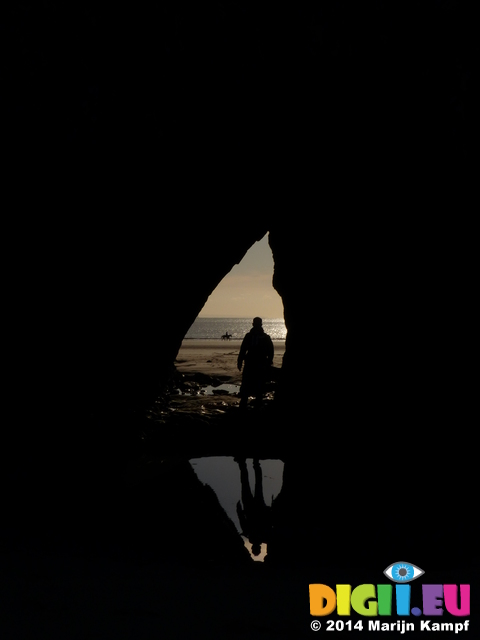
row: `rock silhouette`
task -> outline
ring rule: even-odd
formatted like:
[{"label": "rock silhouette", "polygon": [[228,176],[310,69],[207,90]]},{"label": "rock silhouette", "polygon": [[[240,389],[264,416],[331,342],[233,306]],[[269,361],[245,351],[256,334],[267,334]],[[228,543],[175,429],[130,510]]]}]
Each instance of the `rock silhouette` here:
[{"label": "rock silhouette", "polygon": [[[4,510],[10,538],[36,541],[100,535],[119,517],[125,465],[141,453],[144,414],[167,387],[182,338],[219,282],[267,232],[274,260],[273,285],[282,298],[287,329],[286,350],[275,398],[278,411],[262,439],[285,451],[285,494],[278,506],[278,527],[268,555],[281,564],[301,538],[305,547],[300,563],[327,562],[317,542],[323,535],[337,565],[370,562],[387,566],[401,547],[414,563],[415,544],[391,520],[391,506],[406,509],[430,564],[478,566],[477,531],[472,511],[472,488],[477,483],[472,458],[476,317],[476,239],[472,204],[476,201],[473,91],[474,21],[467,7],[429,0],[413,11],[396,3],[304,3],[288,8],[217,3],[167,2],[157,9],[99,7],[93,3],[6,3],[1,37],[6,50],[4,151],[9,164],[4,177],[6,284],[5,426],[2,436]],[[307,335],[312,324],[321,329],[321,355],[313,357]],[[355,548],[344,543],[352,522],[361,523]],[[324,510],[310,510],[329,489]],[[368,546],[374,531],[384,542]]]}]

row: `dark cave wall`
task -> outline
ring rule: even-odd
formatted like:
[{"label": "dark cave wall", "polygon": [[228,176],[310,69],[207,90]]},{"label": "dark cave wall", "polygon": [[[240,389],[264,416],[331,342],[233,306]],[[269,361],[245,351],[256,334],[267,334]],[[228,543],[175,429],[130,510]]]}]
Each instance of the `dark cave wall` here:
[{"label": "dark cave wall", "polygon": [[[120,7],[113,12],[95,4],[24,3],[5,8],[5,45],[9,52],[6,152],[10,159],[6,185],[12,194],[7,232],[14,255],[10,282],[12,329],[23,355],[16,359],[13,394],[22,403],[35,394],[61,415],[81,393],[75,412],[109,414],[121,406],[143,407],[153,398],[186,331],[211,291],[254,241],[270,230],[275,263],[275,286],[282,296],[289,330],[285,380],[300,386],[309,375],[287,373],[312,371],[305,336],[318,310],[329,341],[320,346],[328,372],[323,383],[333,395],[351,371],[349,385],[371,359],[376,384],[389,359],[415,360],[413,344],[422,336],[422,369],[438,356],[435,345],[461,317],[470,318],[468,303],[474,251],[470,212],[473,199],[472,76],[475,39],[467,10],[447,2],[426,2],[412,14],[404,7],[351,3],[283,8],[263,6],[168,4],[144,13]],[[332,353],[338,348],[348,366],[338,366]],[[399,383],[407,394],[407,376]]]},{"label": "dark cave wall", "polygon": [[[398,3],[303,3],[288,7],[227,3],[163,3],[161,8],[106,8],[93,3],[24,2],[3,7],[6,99],[5,251],[9,265],[6,288],[8,335],[6,404],[10,418],[5,451],[12,454],[15,481],[21,482],[29,463],[38,479],[50,472],[53,486],[66,468],[88,469],[92,459],[108,450],[114,460],[122,459],[114,444],[125,441],[122,420],[140,414],[158,394],[184,334],[219,281],[254,242],[268,232],[275,262],[274,285],[284,300],[288,342],[279,397],[304,446],[313,428],[321,433],[326,452],[348,439],[341,463],[347,466],[361,450],[362,464],[375,468],[375,455],[362,439],[364,421],[385,450],[394,443],[436,443],[440,455],[460,453],[461,436],[471,408],[476,258],[474,164],[473,66],[476,38],[467,5],[431,1],[411,10]],[[448,435],[440,438],[438,424],[448,424]]]},{"label": "dark cave wall", "polygon": [[[120,412],[145,409],[152,403],[166,382],[184,335],[202,308],[208,296],[235,263],[239,262],[250,246],[264,234],[265,230],[254,229],[232,234],[227,227],[204,234],[204,221],[199,225],[187,219],[186,228],[168,223],[166,231],[152,229],[150,238],[148,229],[139,236],[127,226],[117,243],[117,248],[105,254],[105,246],[102,241],[98,254],[91,261],[91,284],[79,301],[77,288],[72,293],[72,303],[87,310],[81,322],[82,331],[77,340],[78,356],[81,366],[78,372],[88,370],[88,397],[95,410],[101,413],[112,411],[112,403]],[[105,258],[115,263],[115,275],[104,273]],[[71,325],[64,328],[68,331],[75,330],[79,319],[75,316],[71,318]],[[98,278],[107,275],[107,280],[103,286],[99,286]],[[94,367],[88,368],[88,362],[96,363]],[[92,309],[92,293],[96,299]],[[133,242],[139,244],[132,251]]]}]

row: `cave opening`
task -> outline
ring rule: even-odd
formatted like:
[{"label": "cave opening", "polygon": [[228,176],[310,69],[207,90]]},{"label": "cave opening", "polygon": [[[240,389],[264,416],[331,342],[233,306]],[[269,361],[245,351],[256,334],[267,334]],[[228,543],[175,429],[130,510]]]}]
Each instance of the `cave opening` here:
[{"label": "cave opening", "polygon": [[242,379],[242,373],[238,366],[238,358],[245,337],[252,335],[254,318],[262,318],[260,333],[267,339],[271,339],[273,359],[271,356],[269,364],[273,366],[277,375],[281,367],[285,347],[286,329],[283,313],[283,302],[273,285],[274,261],[267,234],[255,241],[233,266],[207,298],[204,305],[184,336],[175,361],[183,376],[196,373],[196,382],[204,383],[200,393],[210,394],[215,393],[227,395],[232,389],[238,395]]},{"label": "cave opening", "polygon": [[254,242],[242,258],[225,276],[210,295],[199,314],[199,318],[252,318],[256,316],[271,319],[283,319],[283,306],[281,298],[272,285],[274,266],[273,254],[268,241],[268,234],[265,234],[262,238]]}]

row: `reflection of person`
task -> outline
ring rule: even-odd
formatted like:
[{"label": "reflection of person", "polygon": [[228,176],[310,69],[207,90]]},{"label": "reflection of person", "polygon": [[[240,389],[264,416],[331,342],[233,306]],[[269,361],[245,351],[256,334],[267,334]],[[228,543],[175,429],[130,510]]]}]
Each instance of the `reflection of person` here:
[{"label": "reflection of person", "polygon": [[243,369],[241,365],[245,362],[240,393],[240,407],[245,408],[248,402],[248,397],[251,395],[255,396],[257,406],[261,403],[268,370],[273,361],[274,350],[273,343],[269,335],[264,332],[261,318],[254,317],[252,329],[245,336],[242,343],[238,357],[237,364],[239,370]]},{"label": "reflection of person", "polygon": [[252,554],[256,556],[260,555],[262,542],[266,543],[270,540],[271,524],[271,508],[266,505],[263,494],[263,480],[261,467],[258,459],[253,460],[253,464],[255,475],[255,488],[253,496],[250,486],[247,467],[245,459],[236,459],[240,469],[241,483],[242,490],[241,497],[243,505],[239,502],[237,504],[237,512],[243,535],[248,538],[252,546]]}]

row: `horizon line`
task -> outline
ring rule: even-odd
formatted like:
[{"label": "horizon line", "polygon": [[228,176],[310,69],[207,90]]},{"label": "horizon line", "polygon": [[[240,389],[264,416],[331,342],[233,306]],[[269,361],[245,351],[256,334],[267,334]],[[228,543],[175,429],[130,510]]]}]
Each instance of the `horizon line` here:
[{"label": "horizon line", "polygon": [[[241,319],[252,319],[253,316],[249,315],[243,316],[233,315],[229,316],[207,315],[198,315],[196,319],[199,318],[207,318],[211,319],[215,318],[222,319],[234,319],[232,318]],[[283,320],[284,322],[284,317],[274,316],[261,316],[263,321],[263,319],[268,319]]]}]

